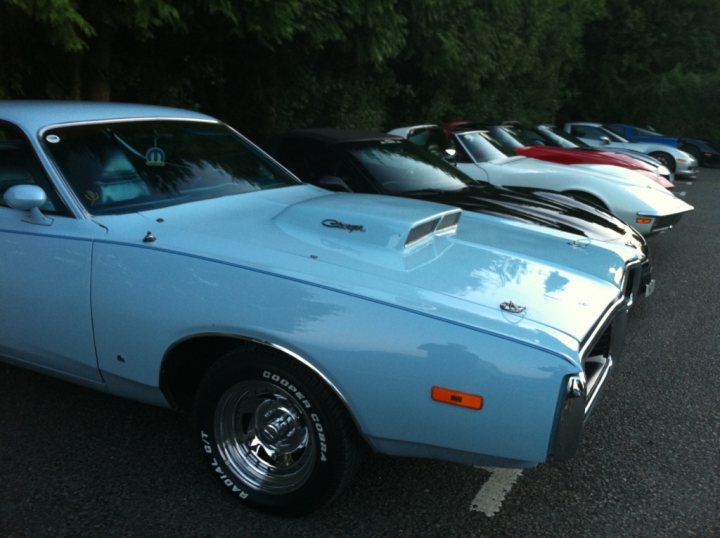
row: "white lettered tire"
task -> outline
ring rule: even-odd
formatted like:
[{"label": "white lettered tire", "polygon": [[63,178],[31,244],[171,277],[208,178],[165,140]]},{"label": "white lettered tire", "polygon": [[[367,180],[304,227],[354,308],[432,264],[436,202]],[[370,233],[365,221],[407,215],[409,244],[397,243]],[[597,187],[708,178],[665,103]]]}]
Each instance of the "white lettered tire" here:
[{"label": "white lettered tire", "polygon": [[233,351],[221,358],[208,370],[200,384],[195,403],[195,416],[203,451],[209,459],[212,471],[229,492],[245,503],[259,509],[286,515],[297,515],[311,511],[329,502],[352,480],[358,465],[360,450],[358,435],[343,405],[326,384],[303,365],[275,350],[251,345]]}]

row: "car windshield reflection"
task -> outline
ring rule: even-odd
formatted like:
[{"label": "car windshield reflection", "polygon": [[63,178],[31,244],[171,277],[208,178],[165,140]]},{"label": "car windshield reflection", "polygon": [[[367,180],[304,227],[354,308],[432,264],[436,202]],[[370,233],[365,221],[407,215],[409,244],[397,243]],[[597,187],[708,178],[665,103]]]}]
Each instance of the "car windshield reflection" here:
[{"label": "car windshield reflection", "polygon": [[409,143],[398,140],[385,140],[377,142],[361,142],[348,145],[348,150],[358,165],[366,170],[380,191],[387,194],[401,194],[422,191],[444,191],[461,190],[474,183],[454,167],[423,149]]},{"label": "car windshield reflection", "polygon": [[221,124],[170,120],[94,124],[55,128],[44,133],[44,142],[66,180],[88,211],[94,214],[119,214],[297,184],[293,177],[231,130]]}]

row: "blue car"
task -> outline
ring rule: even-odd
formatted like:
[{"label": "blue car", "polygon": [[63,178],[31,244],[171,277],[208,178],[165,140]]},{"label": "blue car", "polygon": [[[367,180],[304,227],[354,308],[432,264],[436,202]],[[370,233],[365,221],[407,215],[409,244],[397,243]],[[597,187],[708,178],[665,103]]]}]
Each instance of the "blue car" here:
[{"label": "blue car", "polygon": [[[572,256],[586,261],[586,271],[520,253],[509,238],[501,248],[487,243],[481,215],[434,202],[367,194],[336,193],[299,182],[291,173],[227,125],[207,115],[179,109],[128,104],[0,101],[0,270],[0,355],[3,360],[118,396],[192,412],[199,447],[224,490],[249,506],[282,514],[302,514],[329,502],[350,482],[366,445],[381,453],[500,466],[526,467],[573,456],[585,422],[622,348],[627,314],[628,273],[622,258],[610,251],[585,249],[589,242],[552,243],[558,260]],[[520,225],[515,239],[520,246],[526,240]]]},{"label": "blue car", "polygon": [[614,123],[604,125],[609,129],[632,142],[646,142],[663,144],[678,148],[694,157],[701,166],[715,166],[720,164],[720,152],[716,149],[707,141],[700,139],[684,137],[667,136],[652,130],[625,124]]}]

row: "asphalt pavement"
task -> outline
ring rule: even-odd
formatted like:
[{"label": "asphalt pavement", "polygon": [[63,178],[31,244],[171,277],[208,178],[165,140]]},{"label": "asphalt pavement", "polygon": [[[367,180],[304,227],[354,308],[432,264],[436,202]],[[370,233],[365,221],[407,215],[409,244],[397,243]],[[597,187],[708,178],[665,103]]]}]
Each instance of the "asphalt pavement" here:
[{"label": "asphalt pavement", "polygon": [[73,536],[237,536],[241,537],[410,536],[638,536],[643,537],[720,536],[720,277],[720,170],[703,169],[696,181],[678,184],[676,191],[697,208],[672,231],[649,239],[657,284],[654,295],[636,305],[630,316],[625,352],[590,419],[578,455],[568,463],[544,465],[521,473],[491,470],[426,460],[370,456],[353,486],[329,507],[300,519],[284,519],[256,512],[239,505],[209,472],[186,416],[116,398],[0,363],[0,537]]}]

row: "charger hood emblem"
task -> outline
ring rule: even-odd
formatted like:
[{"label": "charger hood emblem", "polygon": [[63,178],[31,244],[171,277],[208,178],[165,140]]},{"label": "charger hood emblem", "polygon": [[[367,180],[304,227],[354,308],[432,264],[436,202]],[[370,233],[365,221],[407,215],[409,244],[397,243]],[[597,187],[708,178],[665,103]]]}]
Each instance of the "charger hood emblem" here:
[{"label": "charger hood emblem", "polygon": [[341,229],[345,230],[349,232],[353,232],[357,231],[364,232],[366,231],[363,225],[351,224],[347,224],[337,220],[333,219],[326,219],[322,221],[322,225],[329,228],[334,228]]}]

